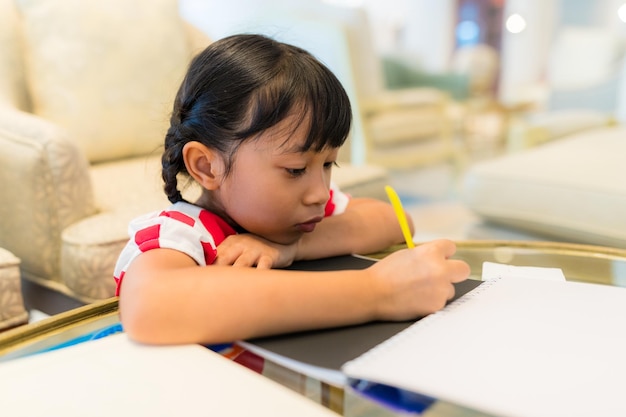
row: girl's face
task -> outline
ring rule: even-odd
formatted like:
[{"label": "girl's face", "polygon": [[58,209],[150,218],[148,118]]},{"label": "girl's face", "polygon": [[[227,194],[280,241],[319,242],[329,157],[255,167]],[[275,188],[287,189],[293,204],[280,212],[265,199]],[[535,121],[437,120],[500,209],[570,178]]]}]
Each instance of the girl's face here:
[{"label": "girl's face", "polygon": [[295,242],[305,233],[314,231],[315,227],[324,217],[324,209],[329,198],[331,171],[338,155],[338,148],[328,148],[320,152],[310,151],[303,152],[302,148],[307,132],[307,123],[301,123],[294,129],[295,118],[291,117],[264,132],[257,138],[244,142],[236,152],[231,172],[224,180],[215,194],[226,214],[236,223],[249,232],[279,244],[290,244]]}]

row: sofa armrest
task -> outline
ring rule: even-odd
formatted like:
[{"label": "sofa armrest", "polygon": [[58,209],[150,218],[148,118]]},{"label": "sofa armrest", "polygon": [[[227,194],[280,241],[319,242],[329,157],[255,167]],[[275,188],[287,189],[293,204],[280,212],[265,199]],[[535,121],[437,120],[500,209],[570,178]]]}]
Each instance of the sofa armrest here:
[{"label": "sofa armrest", "polygon": [[25,277],[52,279],[59,282],[61,239],[62,230],[71,224],[95,212],[87,160],[77,147],[67,139],[63,130],[38,117],[10,108],[0,108],[0,182],[2,186],[3,204],[0,204],[0,245],[8,249],[22,260],[22,271]]}]

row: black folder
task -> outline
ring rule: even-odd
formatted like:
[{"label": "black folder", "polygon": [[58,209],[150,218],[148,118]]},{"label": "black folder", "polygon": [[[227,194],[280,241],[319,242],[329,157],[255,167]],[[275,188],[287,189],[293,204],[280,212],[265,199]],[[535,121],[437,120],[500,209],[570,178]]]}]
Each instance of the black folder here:
[{"label": "black folder", "polygon": [[[380,321],[351,326],[311,331],[299,332],[250,340],[246,342],[262,349],[287,358],[313,366],[339,371],[343,364],[359,356],[408,327],[417,320],[398,322]],[[366,268],[374,263],[376,259],[353,255],[347,255],[317,260],[296,262],[287,269],[297,270],[318,271],[360,269]],[[450,302],[480,285],[481,281],[469,279],[455,285],[455,297]]]}]

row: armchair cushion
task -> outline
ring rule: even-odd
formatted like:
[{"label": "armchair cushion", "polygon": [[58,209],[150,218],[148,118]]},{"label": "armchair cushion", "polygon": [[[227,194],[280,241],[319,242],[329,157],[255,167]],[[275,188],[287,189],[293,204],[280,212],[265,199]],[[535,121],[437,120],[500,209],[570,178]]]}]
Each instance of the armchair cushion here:
[{"label": "armchair cushion", "polygon": [[[35,114],[66,128],[70,137],[92,162],[122,158],[149,153],[160,145],[167,123],[171,100],[182,78],[191,54],[183,22],[179,17],[176,2],[168,0],[155,0],[148,2],[137,0],[86,1],[82,0],[20,0],[28,78]],[[99,124],[92,123],[94,114],[98,114]],[[147,109],[140,115],[136,112],[137,108]],[[142,56],[141,60],[133,59],[138,53]],[[146,66],[151,61],[154,65]]]},{"label": "armchair cushion", "polygon": [[370,116],[369,125],[369,135],[373,145],[383,148],[396,146],[402,144],[409,144],[417,142],[421,140],[430,140],[441,137],[443,132],[447,127],[443,124],[451,123],[445,116],[445,108],[437,103],[430,105],[400,108],[390,112],[383,112]]},{"label": "armchair cushion", "polygon": [[90,182],[93,188],[94,200],[98,214],[87,217],[65,228],[62,234],[61,266],[63,282],[76,294],[80,294],[81,298],[85,300],[103,299],[112,296],[115,291],[115,282],[111,279],[112,269],[119,254],[128,240],[128,223],[137,215],[166,207],[169,203],[162,189],[160,174],[160,155],[156,154],[91,165],[89,173]]},{"label": "armchair cushion", "polygon": [[424,87],[420,88],[407,88],[399,90],[389,90],[379,94],[376,98],[364,99],[362,104],[363,110],[369,120],[369,139],[373,145],[383,148],[403,144],[408,144],[440,137],[449,122],[446,111],[449,103],[449,97],[447,93],[436,89]]}]

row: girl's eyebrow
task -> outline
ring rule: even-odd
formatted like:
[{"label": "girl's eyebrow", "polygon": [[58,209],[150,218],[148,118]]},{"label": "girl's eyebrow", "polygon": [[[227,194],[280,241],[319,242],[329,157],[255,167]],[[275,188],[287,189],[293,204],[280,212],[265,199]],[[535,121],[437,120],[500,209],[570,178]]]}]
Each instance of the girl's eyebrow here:
[{"label": "girl's eyebrow", "polygon": [[286,146],[281,154],[287,154],[304,153],[308,151],[302,143],[297,143],[287,147]]}]

